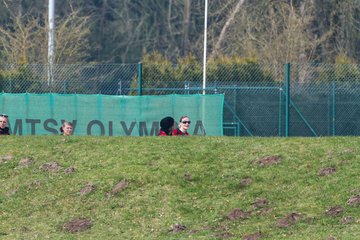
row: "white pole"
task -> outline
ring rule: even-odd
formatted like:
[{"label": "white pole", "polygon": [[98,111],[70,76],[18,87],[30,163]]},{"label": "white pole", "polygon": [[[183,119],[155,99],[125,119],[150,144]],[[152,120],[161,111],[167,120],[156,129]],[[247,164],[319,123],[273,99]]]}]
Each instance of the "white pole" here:
[{"label": "white pole", "polygon": [[208,4],[208,0],[205,0],[205,6],[204,23],[204,47],[203,64],[203,95],[205,95],[206,91],[206,74],[207,56],[207,26]]},{"label": "white pole", "polygon": [[[206,54],[207,56],[207,26],[208,4],[208,0],[205,0],[205,5],[204,24],[204,48],[203,53],[204,51],[203,60],[203,95],[207,94],[206,93],[206,73],[207,59]],[[203,135],[205,135],[205,124],[206,126],[205,119],[205,106],[206,104],[205,99],[205,95],[202,99],[202,119],[203,131]]]},{"label": "white pole", "polygon": [[54,21],[55,13],[55,0],[49,0],[48,13],[49,28],[48,37],[48,84],[49,86],[52,82],[53,78],[53,72],[54,54],[54,39],[55,23],[54,25],[55,19]]}]

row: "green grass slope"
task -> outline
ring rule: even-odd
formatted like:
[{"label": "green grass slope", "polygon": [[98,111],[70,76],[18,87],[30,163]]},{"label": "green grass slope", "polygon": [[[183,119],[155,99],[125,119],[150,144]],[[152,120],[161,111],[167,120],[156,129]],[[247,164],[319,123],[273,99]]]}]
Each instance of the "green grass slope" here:
[{"label": "green grass slope", "polygon": [[[214,137],[90,137],[35,136],[23,137],[0,137],[0,239],[213,239],[359,239],[360,233],[360,154],[360,138],[248,138]],[[71,221],[80,219],[77,224]]]}]

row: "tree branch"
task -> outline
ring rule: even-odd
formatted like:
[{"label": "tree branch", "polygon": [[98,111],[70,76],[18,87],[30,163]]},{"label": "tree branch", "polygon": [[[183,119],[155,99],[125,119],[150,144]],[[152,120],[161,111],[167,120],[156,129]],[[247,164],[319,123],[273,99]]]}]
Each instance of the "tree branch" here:
[{"label": "tree branch", "polygon": [[244,0],[239,0],[234,9],[231,13],[229,17],[225,23],[222,29],[219,37],[217,42],[216,42],[215,46],[211,55],[215,57],[218,53],[222,43],[225,37],[226,32],[228,28],[233,21],[236,15],[239,11],[244,2]]}]

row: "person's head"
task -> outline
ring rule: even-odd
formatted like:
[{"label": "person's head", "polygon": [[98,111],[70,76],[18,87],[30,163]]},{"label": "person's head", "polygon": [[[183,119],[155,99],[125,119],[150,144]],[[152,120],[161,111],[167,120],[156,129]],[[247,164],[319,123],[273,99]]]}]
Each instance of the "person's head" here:
[{"label": "person's head", "polygon": [[73,124],[70,122],[65,121],[65,123],[64,121],[60,129],[60,130],[62,134],[63,135],[68,136],[73,134]]},{"label": "person's head", "polygon": [[187,116],[183,116],[180,118],[179,125],[179,129],[183,132],[187,132],[190,126],[190,124],[191,122],[189,117]]},{"label": "person's head", "polygon": [[8,116],[5,114],[0,114],[0,128],[3,129],[6,127],[8,127]]},{"label": "person's head", "polygon": [[172,135],[172,131],[174,130],[175,126],[175,120],[171,117],[168,116],[168,117],[163,118],[160,122],[160,126],[162,131],[163,131],[168,135]]}]

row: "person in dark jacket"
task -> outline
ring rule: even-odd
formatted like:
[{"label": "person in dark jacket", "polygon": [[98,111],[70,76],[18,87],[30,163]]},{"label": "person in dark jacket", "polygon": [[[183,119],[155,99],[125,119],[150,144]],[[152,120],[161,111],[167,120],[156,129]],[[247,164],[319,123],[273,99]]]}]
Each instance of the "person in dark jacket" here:
[{"label": "person in dark jacket", "polygon": [[10,135],[10,133],[8,125],[8,116],[5,114],[0,114],[0,135]]},{"label": "person in dark jacket", "polygon": [[160,131],[158,135],[159,136],[171,136],[175,127],[175,122],[174,118],[168,116],[162,119],[161,118],[160,125]]},{"label": "person in dark jacket", "polygon": [[191,122],[189,117],[187,116],[182,116],[180,119],[178,128],[177,128],[173,131],[173,135],[176,136],[189,136],[188,130]]}]

